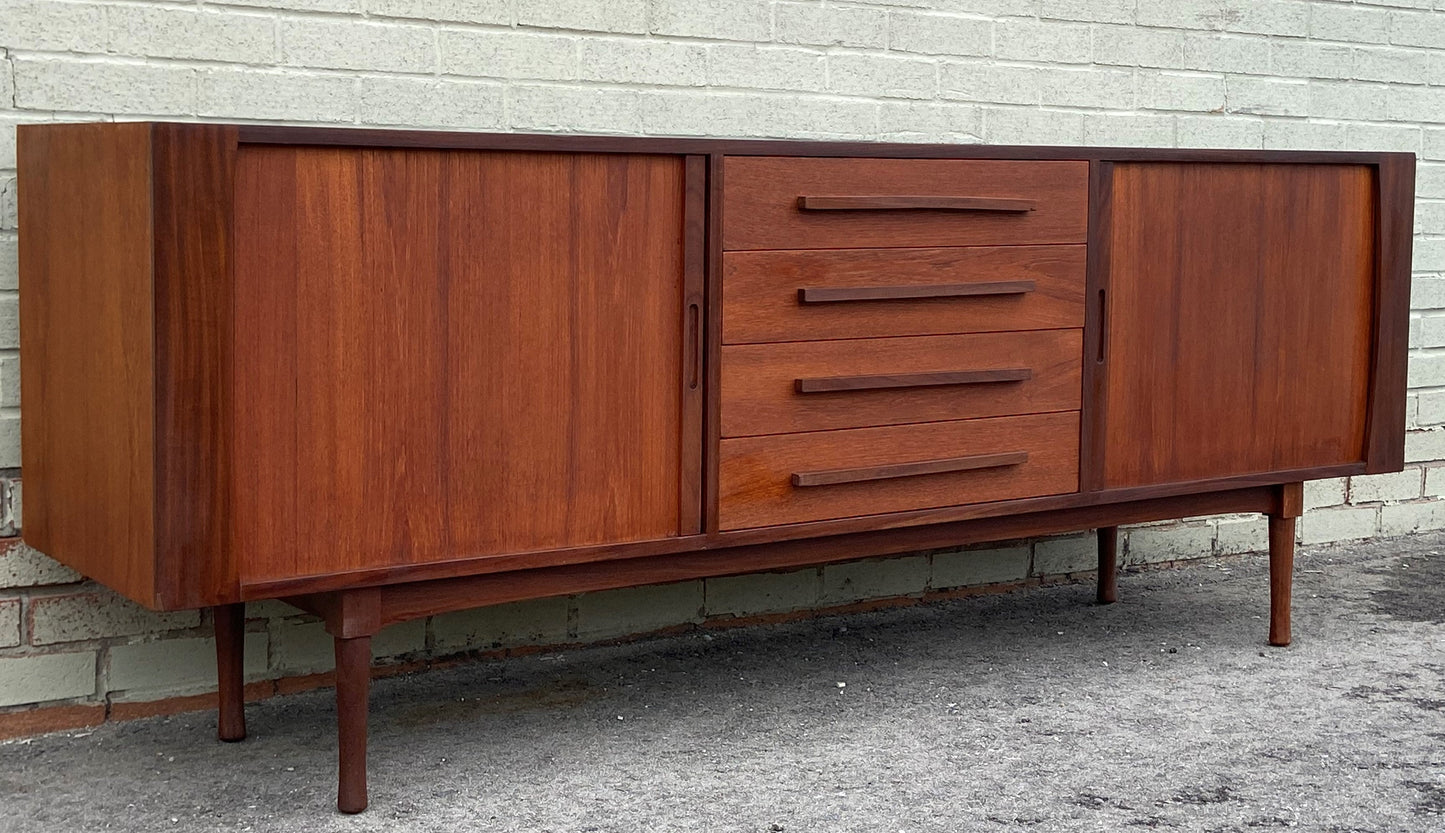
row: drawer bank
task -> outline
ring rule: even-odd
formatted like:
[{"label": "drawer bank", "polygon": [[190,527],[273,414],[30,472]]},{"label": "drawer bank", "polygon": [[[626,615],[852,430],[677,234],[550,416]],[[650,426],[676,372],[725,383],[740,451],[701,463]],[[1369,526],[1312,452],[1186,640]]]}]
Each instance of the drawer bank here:
[{"label": "drawer bank", "polygon": [[1116,525],[1234,511],[1269,515],[1271,644],[1287,645],[1294,530],[1304,480],[1402,468],[1414,162],[1412,154],[907,145],[470,134],[247,126],[128,123],[18,127],[25,540],[72,567],[151,609],[215,608],[221,739],[242,739],[243,604],[280,598],[322,617],[335,640],[340,810],[363,810],[370,638],[387,625],[452,610],[585,591],[820,564],[843,559],[1085,529],[1099,529],[1099,601],[1114,601]]}]

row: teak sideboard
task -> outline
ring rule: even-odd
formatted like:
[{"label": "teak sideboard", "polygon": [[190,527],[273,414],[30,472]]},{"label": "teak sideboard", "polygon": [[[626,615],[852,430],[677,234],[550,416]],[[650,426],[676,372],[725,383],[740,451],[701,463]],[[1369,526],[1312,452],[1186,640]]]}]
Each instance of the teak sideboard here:
[{"label": "teak sideboard", "polygon": [[215,608],[222,739],[242,739],[243,604],[278,597],[321,616],[335,639],[341,810],[363,810],[370,639],[382,626],[446,611],[534,598],[1093,528],[1099,529],[1099,600],[1114,600],[1116,525],[1234,511],[1269,515],[1272,644],[1287,645],[1294,530],[1304,480],[1402,468],[1414,161],[1413,154],[961,146],[469,134],[219,125],[133,123],[19,126],[24,538],[35,547],[151,609]]}]

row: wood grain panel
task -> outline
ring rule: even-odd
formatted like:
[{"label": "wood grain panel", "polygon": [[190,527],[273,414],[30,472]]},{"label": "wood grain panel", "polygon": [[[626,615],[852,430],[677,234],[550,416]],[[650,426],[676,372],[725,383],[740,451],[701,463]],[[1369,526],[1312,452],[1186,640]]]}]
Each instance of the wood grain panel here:
[{"label": "wood grain panel", "polygon": [[[1087,163],[980,160],[847,159],[795,157],[728,157],[724,209],[724,247],[729,250],[914,246],[1009,245],[1085,242],[1087,214]],[[901,197],[978,198],[1016,207],[1020,201],[1033,204],[1032,210],[972,211],[887,207]],[[885,198],[872,210],[820,211],[802,208],[800,197]]]},{"label": "wood grain panel", "polygon": [[681,530],[684,321],[684,162],[674,157],[243,148],[237,226],[247,228],[249,251],[238,260],[238,286],[253,281],[237,312],[275,337],[246,359],[245,374],[297,380],[294,392],[268,381],[247,389],[282,412],[296,409],[295,439],[284,440],[285,424],[256,410],[256,435],[280,439],[256,455],[251,475],[259,482],[290,478],[295,485],[268,497],[281,534],[293,527],[295,544],[258,555],[247,575],[259,579],[486,554],[676,536]]},{"label": "wood grain panel", "polygon": [[153,253],[150,125],[143,124],[21,125],[18,131],[20,247],[20,341],[23,358],[21,430],[25,499],[24,537],[26,542],[139,603],[158,606],[155,569],[155,407],[152,384],[155,355],[152,274]]},{"label": "wood grain panel", "polygon": [[[726,252],[723,257],[723,339],[728,344],[739,343],[1083,327],[1084,316],[1085,247],[1081,245],[741,252]],[[1015,284],[1009,293],[932,298],[897,298],[826,303],[805,303],[798,292],[804,289],[862,289],[895,290],[908,287],[915,296],[930,287],[1012,284],[1032,282],[1031,291]]]},{"label": "wood grain panel", "polygon": [[[1060,413],[730,439],[721,441],[720,527],[728,530],[1073,492],[1077,489],[1079,426],[1078,412]],[[821,470],[886,466],[1026,451],[1027,461],[1016,465],[825,486],[797,487],[791,482],[795,473]]]},{"label": "wood grain panel", "polygon": [[1117,164],[1113,168],[1107,277],[1104,486],[1122,487],[1362,461],[1369,378],[1374,280],[1375,190],[1371,168],[1360,166],[1159,164]]},{"label": "wood grain panel", "polygon": [[[722,363],[722,429],[726,437],[950,420],[1078,409],[1080,404],[1081,330],[1046,330],[1018,333],[998,333],[724,346]],[[806,393],[798,391],[798,379],[822,379],[871,374],[936,374],[951,371],[1008,370],[1029,370],[1027,379],[964,384],[944,384]],[[917,381],[901,377],[896,384]]]}]

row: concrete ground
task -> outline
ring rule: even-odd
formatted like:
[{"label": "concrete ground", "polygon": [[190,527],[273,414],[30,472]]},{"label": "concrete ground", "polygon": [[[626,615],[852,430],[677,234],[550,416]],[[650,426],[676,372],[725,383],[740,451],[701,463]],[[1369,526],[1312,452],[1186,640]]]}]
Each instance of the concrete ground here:
[{"label": "concrete ground", "polygon": [[1094,607],[1090,584],[1068,585],[803,622],[679,636],[467,666],[377,682],[372,700],[371,811],[353,818],[335,814],[331,691],[279,698],[249,707],[251,738],[238,746],[215,742],[211,713],[145,720],[0,745],[0,829],[8,831],[163,830],[350,831],[1033,831],[1159,829],[1195,831],[1445,831],[1445,536],[1303,551],[1296,580],[1295,646],[1265,648],[1267,584],[1262,556],[1122,576],[1120,604]]}]

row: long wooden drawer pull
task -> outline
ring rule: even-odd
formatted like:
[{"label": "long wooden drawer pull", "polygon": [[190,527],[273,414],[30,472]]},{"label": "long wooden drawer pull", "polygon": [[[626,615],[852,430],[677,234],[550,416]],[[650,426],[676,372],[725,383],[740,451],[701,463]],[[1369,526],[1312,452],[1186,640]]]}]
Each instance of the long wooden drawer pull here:
[{"label": "long wooden drawer pull", "polygon": [[1022,464],[1028,460],[1027,452],[1017,451],[946,459],[857,468],[792,473],[791,480],[793,487],[808,487],[890,479],[932,474],[1006,467]]},{"label": "long wooden drawer pull", "polygon": [[1035,291],[1036,283],[1032,280],[1004,281],[902,286],[818,287],[804,287],[798,289],[799,302],[805,304],[860,301],[903,300],[982,296],[1019,295]]},{"label": "long wooden drawer pull", "polygon": [[794,389],[799,393],[811,393],[982,384],[1031,380],[1032,373],[1030,368],[1005,368],[1000,369],[928,372],[807,378],[795,379]]},{"label": "long wooden drawer pull", "polygon": [[1007,198],[951,196],[895,195],[845,196],[826,196],[806,195],[798,197],[798,209],[806,211],[894,210],[933,210],[1010,213],[1025,213],[1035,210],[1036,202],[1032,200]]}]

